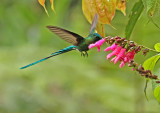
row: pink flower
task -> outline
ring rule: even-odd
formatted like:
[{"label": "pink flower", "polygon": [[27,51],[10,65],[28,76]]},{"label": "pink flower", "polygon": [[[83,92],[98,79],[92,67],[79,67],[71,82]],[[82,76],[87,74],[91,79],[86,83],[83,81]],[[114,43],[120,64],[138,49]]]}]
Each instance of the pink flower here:
[{"label": "pink flower", "polygon": [[89,50],[90,49],[96,46],[95,44],[90,44],[89,46]]},{"label": "pink flower", "polygon": [[118,45],[117,46],[114,42],[114,44],[106,48],[104,51],[108,51],[112,50],[112,51],[116,49]]},{"label": "pink flower", "polygon": [[111,62],[114,62],[115,65],[119,60],[120,62],[120,63],[119,67],[122,68],[127,62],[128,64],[130,60],[134,59],[135,54],[136,54],[135,50],[128,52],[127,52],[126,48],[124,48],[121,46],[119,46],[115,44],[114,44],[110,46],[105,49],[104,51],[108,51],[112,50],[114,52],[111,52],[111,53],[107,55],[107,59],[109,59],[113,56],[114,56],[116,57],[112,58]]},{"label": "pink flower", "polygon": [[[119,46],[115,43],[105,49],[104,51],[109,51],[113,50],[112,51],[111,53],[107,55],[107,59],[109,59],[113,56],[115,57],[113,58],[112,58],[111,62],[114,62],[115,65],[119,60],[120,64],[119,67],[122,68],[127,62],[128,64],[130,60],[133,60],[136,53],[135,50],[127,52],[129,51],[125,50],[127,49],[121,46]],[[93,44],[91,44],[87,47],[90,49],[96,46],[98,48],[98,52],[100,51],[100,47],[106,40],[104,39],[102,39]]]},{"label": "pink flower", "polygon": [[115,57],[113,58],[112,58],[111,62],[115,61],[116,57]]},{"label": "pink flower", "polygon": [[135,68],[132,68],[132,71],[135,71]]},{"label": "pink flower", "polygon": [[124,62],[128,62],[128,58],[126,57],[124,57]]},{"label": "pink flower", "polygon": [[120,54],[118,53],[120,52],[122,47],[120,46],[118,47],[111,53],[107,55],[107,59],[109,59],[114,55]]},{"label": "pink flower", "polygon": [[125,64],[125,62],[123,60],[119,66],[121,69]]},{"label": "pink flower", "polygon": [[129,60],[133,60],[136,53],[134,49],[133,51],[127,53],[126,56]]},{"label": "pink flower", "polygon": [[124,58],[126,49],[124,48],[122,49],[121,50],[114,61],[114,65],[115,64],[119,61],[118,60],[120,61],[122,57],[122,60]]},{"label": "pink flower", "polygon": [[97,46],[98,50],[99,53],[100,49],[100,46],[107,40],[104,39],[102,39],[93,44],[90,44],[88,48],[90,49],[96,46]]},{"label": "pink flower", "polygon": [[133,60],[136,53],[134,49],[133,51],[131,51],[127,53],[126,54],[124,60],[125,63],[131,61],[129,60]]}]

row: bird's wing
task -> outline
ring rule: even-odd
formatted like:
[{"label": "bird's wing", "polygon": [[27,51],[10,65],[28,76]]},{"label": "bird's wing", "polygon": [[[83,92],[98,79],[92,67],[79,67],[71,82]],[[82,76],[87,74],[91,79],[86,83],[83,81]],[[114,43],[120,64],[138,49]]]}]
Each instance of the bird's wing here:
[{"label": "bird's wing", "polygon": [[83,37],[77,34],[67,30],[63,29],[59,27],[53,26],[47,26],[47,28],[62,39],[76,46],[80,43],[82,43],[80,42],[84,40],[84,38]]},{"label": "bird's wing", "polygon": [[93,34],[95,29],[98,22],[98,18],[99,18],[98,14],[96,13],[93,19],[92,24],[90,30],[90,34]]}]

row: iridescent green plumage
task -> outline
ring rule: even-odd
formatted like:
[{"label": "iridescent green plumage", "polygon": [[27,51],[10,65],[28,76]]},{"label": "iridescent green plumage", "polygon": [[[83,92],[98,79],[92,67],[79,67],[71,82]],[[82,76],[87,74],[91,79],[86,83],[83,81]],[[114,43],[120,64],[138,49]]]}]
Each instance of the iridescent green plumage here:
[{"label": "iridescent green plumage", "polygon": [[84,38],[81,36],[77,34],[67,30],[63,29],[59,27],[53,26],[47,26],[47,28],[62,39],[72,44],[73,44],[73,45],[60,50],[57,52],[53,53],[49,56],[47,57],[30,64],[20,68],[21,69],[23,69],[36,64],[43,61],[48,59],[54,56],[65,53],[72,50],[79,50],[83,56],[87,55],[88,57],[87,51],[89,50],[88,46],[92,43],[94,43],[99,40],[103,38],[97,33],[94,33],[96,25],[97,25],[98,19],[98,14],[96,14],[94,18],[91,26],[90,33],[88,36],[89,37]]}]

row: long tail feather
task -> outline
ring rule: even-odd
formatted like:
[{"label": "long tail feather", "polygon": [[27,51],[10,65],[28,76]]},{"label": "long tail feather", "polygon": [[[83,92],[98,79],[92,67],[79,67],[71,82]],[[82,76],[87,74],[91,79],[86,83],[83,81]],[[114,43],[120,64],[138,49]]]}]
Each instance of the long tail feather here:
[{"label": "long tail feather", "polygon": [[32,63],[22,67],[19,69],[24,69],[31,66],[41,62],[50,58],[54,56],[68,52],[74,49],[76,46],[71,46],[67,47],[58,51],[58,52],[53,53],[49,56],[47,57]]}]

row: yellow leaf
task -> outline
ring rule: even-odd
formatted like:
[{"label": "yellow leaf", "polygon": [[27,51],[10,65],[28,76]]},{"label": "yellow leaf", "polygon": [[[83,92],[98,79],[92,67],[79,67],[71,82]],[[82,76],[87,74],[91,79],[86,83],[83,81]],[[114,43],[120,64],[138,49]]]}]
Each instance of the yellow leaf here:
[{"label": "yellow leaf", "polygon": [[[37,1],[41,4],[39,5],[42,5],[44,9],[48,16],[49,16],[48,12],[45,6],[45,0],[39,0]],[[53,4],[54,0],[50,0],[51,6],[51,10],[52,8],[53,12],[55,12],[54,5]]]},{"label": "yellow leaf", "polygon": [[93,19],[95,14],[98,13],[99,17],[98,23],[96,29],[99,34],[101,34],[102,37],[105,36],[104,33],[105,35],[104,30],[104,25],[102,24],[111,24],[111,20],[112,20],[115,14],[116,6],[116,4],[117,0],[82,0],[82,9],[85,16],[87,20],[91,23]]},{"label": "yellow leaf", "polygon": [[125,13],[126,7],[126,0],[117,0],[117,4],[116,7],[119,11],[120,9],[122,13],[126,16],[126,11]]},{"label": "yellow leaf", "polygon": [[51,10],[52,8],[53,12],[55,12],[54,5],[53,4],[54,0],[50,0],[51,6]]},{"label": "yellow leaf", "polygon": [[103,37],[105,37],[104,26],[104,24],[102,24],[98,23],[96,27],[96,29],[99,35]]},{"label": "yellow leaf", "polygon": [[[86,18],[89,22],[90,23],[92,23],[92,21],[94,17],[94,16],[97,12],[95,5],[95,2],[92,0],[82,0],[82,9],[84,14]],[[99,35],[100,34],[103,38],[105,36],[104,29],[104,25],[98,22],[96,28],[96,29]]]},{"label": "yellow leaf", "polygon": [[93,0],[82,0],[82,9],[84,14],[86,18],[89,22],[90,23],[92,23],[92,21],[94,17],[95,14],[97,13],[94,2]]},{"label": "yellow leaf", "polygon": [[106,24],[111,24],[111,20],[112,20],[115,14],[116,6],[116,0],[93,0],[95,1],[96,9],[100,17],[99,21],[101,22],[99,23]]},{"label": "yellow leaf", "polygon": [[116,8],[116,0],[82,0],[82,9],[84,14],[89,22],[91,23],[93,18],[96,13],[100,14],[99,15],[99,22],[103,24],[110,24],[113,17],[114,17]]},{"label": "yellow leaf", "polygon": [[44,9],[48,16],[49,16],[48,12],[45,6],[45,0],[39,0],[37,1],[41,4],[39,5],[42,5]]}]

